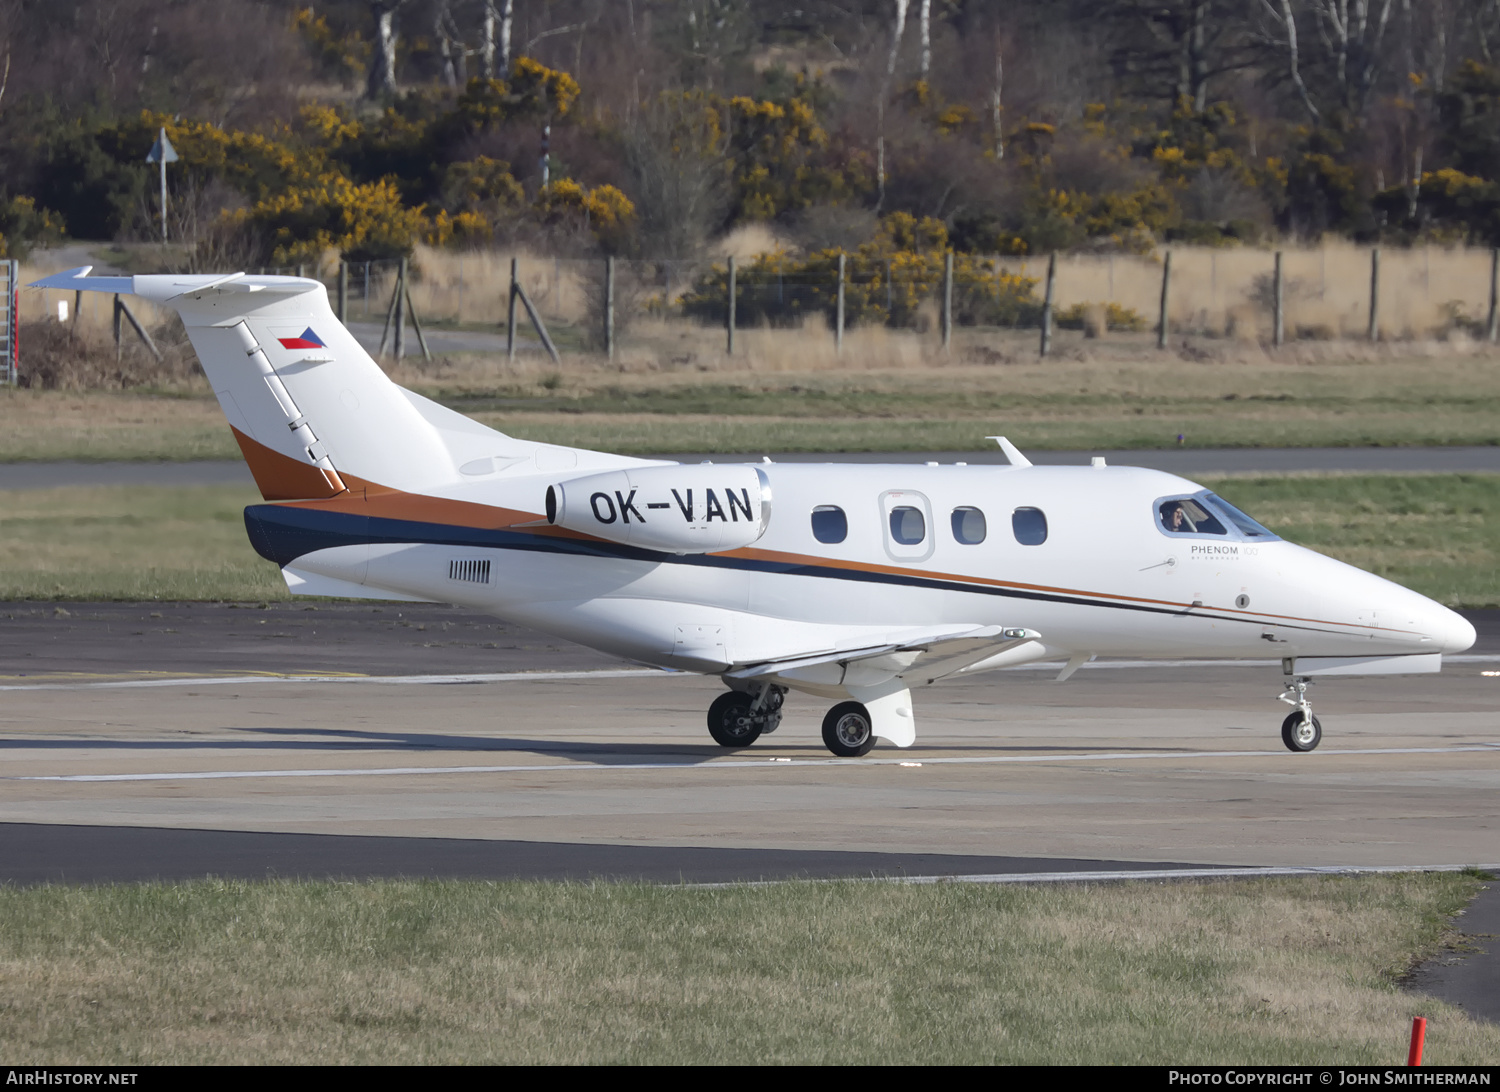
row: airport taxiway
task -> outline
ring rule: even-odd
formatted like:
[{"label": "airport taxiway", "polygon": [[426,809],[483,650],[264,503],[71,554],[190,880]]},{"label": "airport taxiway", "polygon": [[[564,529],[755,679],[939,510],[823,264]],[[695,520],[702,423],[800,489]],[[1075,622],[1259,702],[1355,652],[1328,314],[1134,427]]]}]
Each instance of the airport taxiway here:
[{"label": "airport taxiway", "polygon": [[881,746],[863,760],[835,760],[817,738],[824,702],[792,694],[781,730],[743,751],[726,752],[709,742],[702,720],[718,681],[621,665],[588,650],[450,608],[391,604],[277,604],[262,610],[213,605],[10,605],[0,658],[0,879],[118,879],[214,872],[346,875],[644,875],[707,880],[792,874],[951,873],[1195,864],[1414,867],[1495,863],[1500,837],[1500,612],[1476,613],[1481,643],[1434,676],[1320,680],[1313,690],[1325,740],[1314,754],[1290,754],[1280,744],[1280,667],[1177,662],[1092,665],[1061,685],[1045,667],[998,672],[917,692],[918,745],[907,751]]}]

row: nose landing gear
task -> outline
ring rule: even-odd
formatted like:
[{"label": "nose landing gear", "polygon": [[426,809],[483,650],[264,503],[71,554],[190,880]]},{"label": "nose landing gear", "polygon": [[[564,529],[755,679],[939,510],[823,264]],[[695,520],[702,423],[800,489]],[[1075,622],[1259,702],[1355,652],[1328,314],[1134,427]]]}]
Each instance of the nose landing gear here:
[{"label": "nose landing gear", "polygon": [[1282,740],[1287,748],[1295,752],[1310,752],[1320,744],[1322,733],[1321,724],[1312,712],[1311,704],[1307,697],[1307,691],[1311,678],[1304,676],[1297,676],[1280,696],[1280,700],[1294,707],[1294,711],[1284,719],[1281,729]]}]

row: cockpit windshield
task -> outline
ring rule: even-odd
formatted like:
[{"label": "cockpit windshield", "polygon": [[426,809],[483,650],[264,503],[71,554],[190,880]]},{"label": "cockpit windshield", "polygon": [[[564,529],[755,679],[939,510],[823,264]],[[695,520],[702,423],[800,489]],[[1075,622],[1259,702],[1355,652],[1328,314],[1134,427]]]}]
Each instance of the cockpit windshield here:
[{"label": "cockpit windshield", "polygon": [[1267,541],[1274,540],[1278,537],[1242,511],[1215,495],[1206,491],[1194,495],[1164,498],[1155,503],[1159,529],[1170,535],[1210,535]]},{"label": "cockpit windshield", "polygon": [[1204,507],[1199,498],[1183,497],[1169,499],[1159,503],[1158,508],[1159,521],[1163,529],[1172,534],[1203,534],[1226,535],[1227,531],[1222,523]]},{"label": "cockpit windshield", "polygon": [[1216,495],[1209,493],[1204,495],[1206,501],[1224,516],[1247,538],[1276,539],[1276,535],[1245,513]]}]

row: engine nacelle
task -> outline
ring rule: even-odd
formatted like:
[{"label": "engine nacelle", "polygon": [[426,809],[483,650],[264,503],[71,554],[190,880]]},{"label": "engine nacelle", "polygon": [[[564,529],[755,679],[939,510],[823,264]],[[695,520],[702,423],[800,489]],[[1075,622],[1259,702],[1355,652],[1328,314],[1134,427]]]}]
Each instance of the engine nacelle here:
[{"label": "engine nacelle", "polygon": [[702,465],[655,466],[603,473],[567,480],[548,487],[545,500],[548,522],[621,544],[680,554],[718,552],[747,546],[762,537],[771,516],[771,488],[766,474],[751,465]]}]

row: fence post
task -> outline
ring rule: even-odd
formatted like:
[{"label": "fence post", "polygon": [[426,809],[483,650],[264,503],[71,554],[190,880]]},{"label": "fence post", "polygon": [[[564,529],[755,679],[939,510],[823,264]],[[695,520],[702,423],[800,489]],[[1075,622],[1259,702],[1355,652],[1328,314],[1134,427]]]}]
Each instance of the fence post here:
[{"label": "fence post", "polygon": [[1049,257],[1045,284],[1041,328],[1040,355],[1044,358],[1050,354],[1053,315],[1056,261],[1055,251]]},{"label": "fence post", "polygon": [[341,323],[345,323],[347,319],[348,273],[348,262],[341,260],[339,264],[338,283],[337,290],[338,318]]},{"label": "fence post", "polygon": [[605,352],[608,359],[613,360],[615,353],[614,312],[615,256],[607,256],[605,260],[605,269],[603,331]]},{"label": "fence post", "polygon": [[952,326],[953,266],[953,253],[950,249],[945,256],[942,313],[941,323],[942,329],[942,342],[944,353],[948,352],[951,346]]},{"label": "fence post", "polygon": [[841,353],[842,349],[845,321],[845,295],[846,255],[841,252],[838,257],[837,280],[837,296],[835,334],[836,352]]},{"label": "fence post", "polygon": [[1378,312],[1379,288],[1380,249],[1372,247],[1369,316],[1367,338],[1373,342],[1379,340],[1379,323]]},{"label": "fence post", "polygon": [[1500,334],[1500,248],[1492,248],[1492,253],[1487,330],[1487,339],[1492,345]]},{"label": "fence post", "polygon": [[1283,264],[1283,254],[1280,250],[1274,256],[1273,297],[1273,343],[1278,348],[1283,345],[1284,337]]},{"label": "fence post", "polygon": [[396,361],[403,360],[405,353],[405,324],[406,320],[405,293],[407,281],[407,259],[403,257],[399,261],[396,288],[396,301],[393,332],[394,338],[393,354]]},{"label": "fence post", "polygon": [[518,258],[512,256],[510,268],[510,282],[507,317],[507,330],[506,349],[508,362],[513,364],[515,357],[515,334],[517,295],[519,285],[518,276]]},{"label": "fence post", "polygon": [[1160,297],[1158,335],[1157,345],[1158,349],[1166,349],[1169,335],[1168,326],[1169,293],[1172,251],[1166,251],[1164,257]]},{"label": "fence post", "polygon": [[736,299],[737,293],[735,257],[730,255],[727,262],[727,354],[733,356],[736,324]]},{"label": "fence post", "polygon": [[116,351],[116,364],[120,364],[122,353],[122,310],[123,306],[118,293],[113,296],[113,316],[112,321],[113,335]]}]

